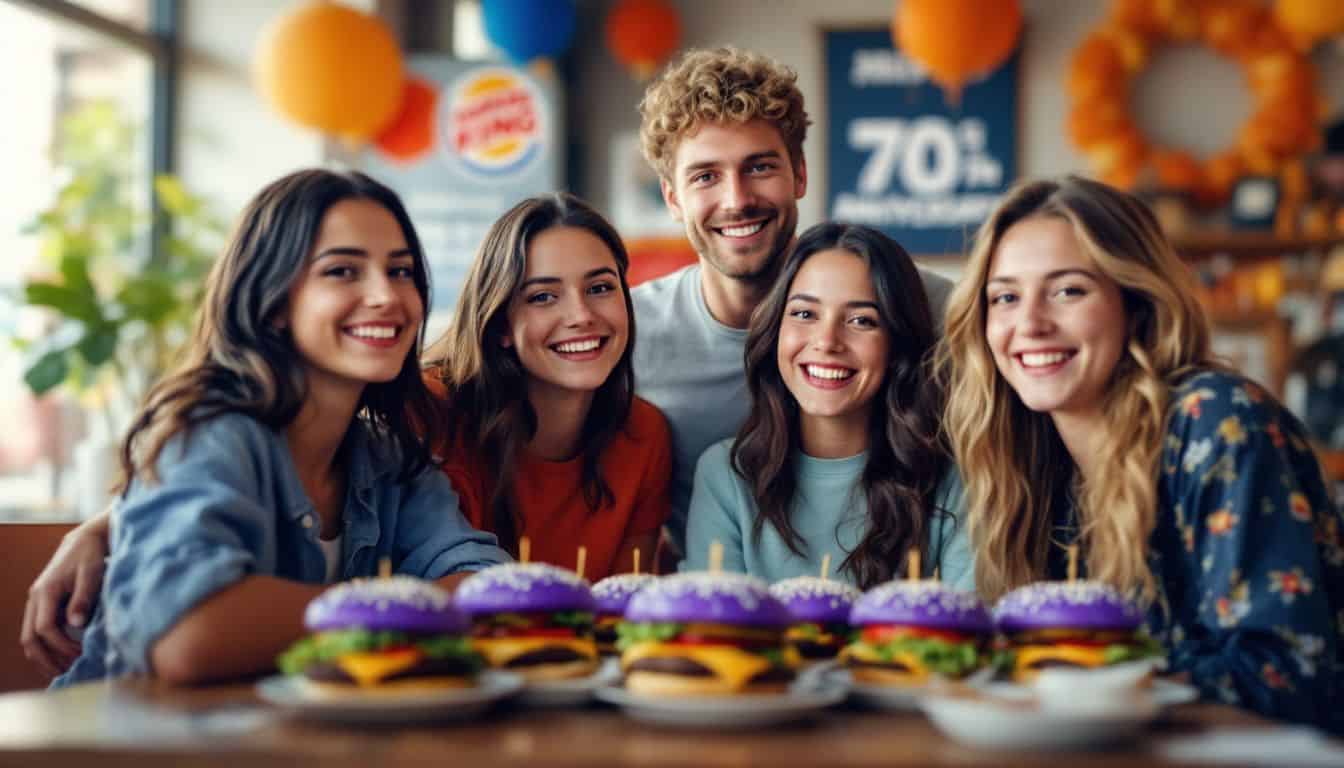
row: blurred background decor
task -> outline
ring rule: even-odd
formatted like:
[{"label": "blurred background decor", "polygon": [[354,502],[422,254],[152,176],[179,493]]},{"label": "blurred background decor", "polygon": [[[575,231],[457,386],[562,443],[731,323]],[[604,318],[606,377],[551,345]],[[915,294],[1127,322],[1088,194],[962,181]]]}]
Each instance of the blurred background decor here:
[{"label": "blurred background decor", "polygon": [[390,123],[400,107],[402,96],[402,59],[398,44],[385,24],[376,17],[328,0],[313,0],[276,17],[261,35],[256,48],[254,71],[258,91],[282,114],[298,123],[357,146],[369,140]]},{"label": "blurred background decor", "polygon": [[[1293,35],[1280,26],[1275,9],[1241,0],[1173,0],[1166,2],[1115,0],[1105,21],[1083,41],[1073,56],[1066,81],[1072,102],[1066,128],[1073,143],[1085,154],[1095,175],[1116,186],[1133,190],[1150,173],[1162,189],[1183,191],[1200,204],[1215,205],[1226,202],[1241,175],[1276,176],[1300,161],[1303,154],[1319,147],[1324,103],[1316,88],[1316,72],[1308,56],[1296,47]],[[1201,44],[1239,63],[1254,101],[1252,113],[1239,131],[1235,145],[1202,162],[1180,149],[1152,145],[1129,113],[1130,88],[1158,48],[1173,43]]]},{"label": "blurred background decor", "polygon": [[482,0],[481,8],[486,36],[515,64],[538,66],[542,72],[553,68],[552,62],[568,50],[573,39],[577,21],[574,0]]},{"label": "blurred background decor", "polygon": [[614,57],[640,82],[648,80],[667,59],[679,48],[681,39],[681,20],[677,9],[666,0],[618,0],[607,16],[605,28],[606,42]]},{"label": "blurred background decor", "polygon": [[930,78],[942,88],[949,104],[959,105],[964,86],[996,70],[1016,50],[1022,27],[1023,17],[1019,0],[902,0],[897,6],[891,32],[896,47],[906,56],[924,67]]},{"label": "blurred background decor", "polygon": [[224,228],[205,203],[169,174],[154,178],[155,198],[167,225],[156,247],[145,247],[153,212],[141,203],[130,164],[138,130],[109,103],[92,103],[69,115],[63,122],[61,172],[66,176],[52,203],[38,214],[27,230],[40,241],[41,264],[21,282],[20,304],[41,309],[39,323],[20,330],[12,342],[25,356],[24,382],[36,398],[62,387],[77,395],[94,419],[83,441],[74,448],[74,467],[80,482],[79,502],[83,515],[100,508],[115,467],[109,456],[149,386],[174,363],[178,349],[187,340],[203,290],[203,283]]}]

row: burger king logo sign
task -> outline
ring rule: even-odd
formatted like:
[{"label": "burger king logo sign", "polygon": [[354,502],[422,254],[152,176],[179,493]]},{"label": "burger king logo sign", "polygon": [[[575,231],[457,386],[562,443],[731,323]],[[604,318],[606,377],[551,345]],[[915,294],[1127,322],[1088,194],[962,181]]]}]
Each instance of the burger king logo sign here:
[{"label": "burger king logo sign", "polygon": [[547,134],[547,107],[539,90],[531,80],[519,72],[501,68],[471,70],[453,83],[441,108],[442,143],[449,155],[468,173],[482,177],[495,178],[518,173],[530,165],[542,153]]}]

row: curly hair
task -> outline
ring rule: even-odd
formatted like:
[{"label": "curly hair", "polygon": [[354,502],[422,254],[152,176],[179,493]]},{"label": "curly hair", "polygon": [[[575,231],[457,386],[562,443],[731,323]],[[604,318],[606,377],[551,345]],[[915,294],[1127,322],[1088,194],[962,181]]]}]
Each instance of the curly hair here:
[{"label": "curly hair", "polygon": [[[1076,490],[1081,543],[1089,576],[1151,598],[1156,590],[1147,562],[1147,543],[1156,523],[1158,504],[1157,477],[1171,389],[1195,370],[1220,367],[1212,357],[1209,325],[1194,291],[1193,276],[1167,240],[1150,210],[1138,199],[1100,183],[1072,176],[1056,181],[1026,182],[1010,191],[978,231],[963,278],[948,302],[945,336],[938,350],[938,366],[947,390],[944,425],[965,483],[970,537],[975,553],[977,590],[989,600],[1017,586],[1046,576],[1053,513]],[[1036,217],[1052,217],[1068,222],[1082,250],[1102,274],[1119,285],[1125,305],[1127,340],[1104,396],[1100,465],[1112,468],[1104,477],[1082,480],[1049,415],[1028,410],[997,369],[986,336],[987,307],[986,286],[994,254],[1006,232],[1017,222]]]},{"label": "curly hair", "polygon": [[794,170],[800,169],[805,137],[810,121],[804,108],[803,97],[796,84],[797,76],[792,69],[766,56],[729,47],[714,49],[691,49],[669,66],[648,88],[639,106],[641,117],[640,135],[642,152],[647,162],[664,178],[671,177],[677,143],[684,135],[695,131],[703,122],[728,122],[743,123],[758,119],[767,121],[776,127],[787,148]]}]

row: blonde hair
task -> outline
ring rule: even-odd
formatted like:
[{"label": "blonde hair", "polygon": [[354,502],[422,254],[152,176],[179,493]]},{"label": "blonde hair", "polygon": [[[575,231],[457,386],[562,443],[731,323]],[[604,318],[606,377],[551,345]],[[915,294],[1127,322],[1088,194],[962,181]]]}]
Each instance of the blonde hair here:
[{"label": "blonde hair", "polygon": [[648,88],[639,106],[641,148],[646,161],[664,178],[671,177],[677,144],[682,137],[697,130],[701,124],[727,122],[744,123],[758,119],[771,123],[780,133],[796,172],[801,166],[803,146],[809,121],[802,95],[796,84],[797,76],[792,69],[762,55],[727,47],[716,49],[691,49],[667,68]]},{"label": "blonde hair", "polygon": [[[987,600],[1046,574],[1053,514],[1076,487],[1081,548],[1089,576],[1151,599],[1155,586],[1147,561],[1147,543],[1156,523],[1158,470],[1171,388],[1195,369],[1217,367],[1211,356],[1209,324],[1194,292],[1193,276],[1167,240],[1150,210],[1138,199],[1100,183],[1072,176],[1060,180],[1027,182],[1013,187],[978,231],[963,278],[948,302],[945,336],[938,350],[938,367],[949,393],[943,424],[965,482],[970,536],[975,551],[977,589]],[[1056,217],[1070,224],[1080,246],[1099,271],[1119,285],[1124,299],[1128,338],[1105,395],[1099,463],[1115,470],[1083,483],[1048,414],[1029,411],[997,370],[985,333],[987,313],[986,285],[994,253],[1006,230],[1031,217]]]}]

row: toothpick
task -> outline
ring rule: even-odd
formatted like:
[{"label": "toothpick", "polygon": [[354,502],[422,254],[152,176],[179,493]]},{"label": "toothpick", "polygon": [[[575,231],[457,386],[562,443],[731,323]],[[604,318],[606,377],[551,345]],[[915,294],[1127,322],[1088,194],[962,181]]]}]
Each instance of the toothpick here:
[{"label": "toothpick", "polygon": [[640,573],[640,549],[637,547],[633,549],[633,573],[637,575]]},{"label": "toothpick", "polygon": [[388,557],[382,557],[379,562],[378,571],[378,577],[382,579],[390,578],[392,573],[391,559]]},{"label": "toothpick", "polygon": [[920,554],[918,548],[912,548],[909,553],[907,563],[907,580],[916,581],[920,580],[921,573],[920,566]]},{"label": "toothpick", "polygon": [[524,535],[519,538],[519,561],[522,563],[528,563],[530,559],[530,539]]},{"label": "toothpick", "polygon": [[940,570],[938,566],[935,566],[933,573],[933,577],[932,577],[934,581],[940,581]]},{"label": "toothpick", "polygon": [[820,570],[820,578],[827,581],[831,557],[830,553],[824,553]]},{"label": "toothpick", "polygon": [[586,562],[586,546],[579,545],[577,553],[577,563],[576,572],[579,577],[583,579],[584,575]]},{"label": "toothpick", "polygon": [[716,573],[722,571],[723,553],[723,544],[716,539],[711,542],[709,552],[709,571]]},{"label": "toothpick", "polygon": [[1077,580],[1077,562],[1078,554],[1077,545],[1069,545],[1067,548],[1068,557],[1067,580],[1071,583]]}]

